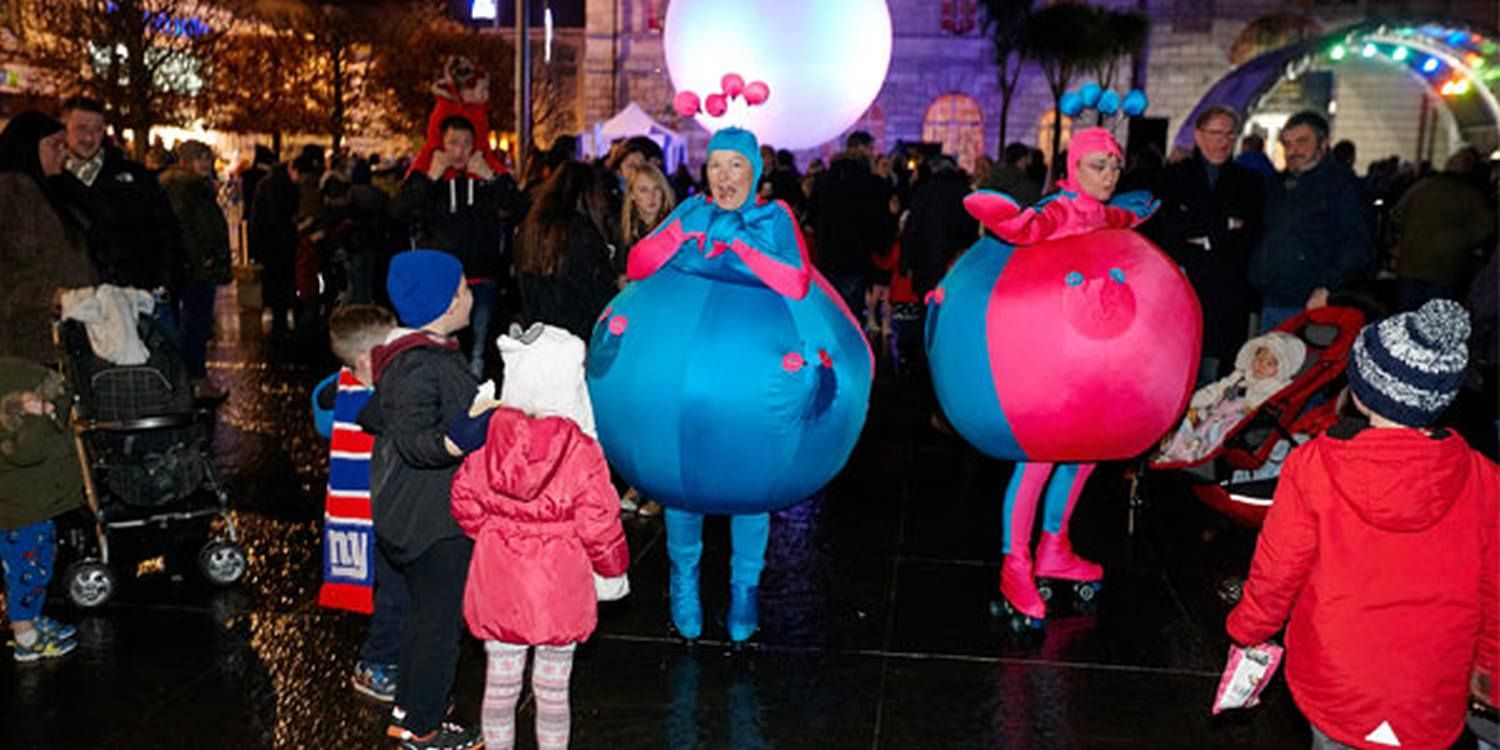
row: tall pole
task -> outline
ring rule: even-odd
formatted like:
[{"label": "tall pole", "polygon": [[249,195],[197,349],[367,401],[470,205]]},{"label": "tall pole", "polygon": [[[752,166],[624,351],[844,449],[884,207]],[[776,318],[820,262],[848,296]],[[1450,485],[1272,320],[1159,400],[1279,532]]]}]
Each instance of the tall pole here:
[{"label": "tall pole", "polygon": [[516,73],[515,96],[517,131],[517,140],[518,172],[523,180],[526,176],[524,171],[529,165],[529,155],[532,144],[531,93],[531,62],[529,28],[529,0],[515,0],[516,54],[515,69]]}]

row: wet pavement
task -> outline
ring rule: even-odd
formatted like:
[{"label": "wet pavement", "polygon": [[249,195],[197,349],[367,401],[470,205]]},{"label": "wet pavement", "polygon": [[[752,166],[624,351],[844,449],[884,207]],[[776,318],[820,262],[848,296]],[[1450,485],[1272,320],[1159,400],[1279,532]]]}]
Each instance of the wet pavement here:
[{"label": "wet pavement", "polygon": [[[633,560],[631,598],[604,608],[597,635],[579,650],[573,680],[573,748],[1258,748],[1307,747],[1309,733],[1278,676],[1261,707],[1213,718],[1208,711],[1228,646],[1221,627],[1227,608],[1213,593],[1220,577],[1246,568],[1254,538],[1202,509],[1168,479],[1149,482],[1151,502],[1134,537],[1127,536],[1124,466],[1103,466],[1089,485],[1073,525],[1080,550],[1107,564],[1106,585],[1096,613],[1056,615],[1042,643],[1019,643],[988,615],[1000,568],[1000,500],[1009,466],[980,458],[927,423],[934,402],[922,377],[882,372],[861,444],[847,470],[822,496],[775,515],[762,588],[762,628],[749,649],[727,649],[721,616],[727,603],[727,526],[710,521],[704,563],[705,639],[690,647],[669,635],[664,541],[659,519],[626,519]],[[316,607],[325,445],[314,434],[306,407],[308,388],[325,370],[280,354],[270,366],[263,345],[236,339],[230,324],[217,346],[211,377],[232,394],[219,411],[212,440],[252,562],[246,581],[233,589],[213,590],[187,562],[125,568],[118,598],[97,612],[56,612],[80,625],[79,649],[65,659],[21,665],[0,658],[0,748],[380,748],[385,708],[354,695],[346,681],[363,637],[364,618]],[[483,649],[469,639],[460,667],[454,705],[458,718],[476,722],[483,677]],[[533,747],[529,704],[519,724],[519,748]],[[160,539],[139,543],[141,556],[155,555]]]}]

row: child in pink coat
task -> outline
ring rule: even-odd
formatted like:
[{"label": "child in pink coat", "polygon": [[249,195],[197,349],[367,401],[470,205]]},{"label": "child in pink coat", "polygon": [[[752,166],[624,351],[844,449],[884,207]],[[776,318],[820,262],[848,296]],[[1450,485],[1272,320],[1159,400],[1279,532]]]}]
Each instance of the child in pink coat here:
[{"label": "child in pink coat", "polygon": [[584,381],[584,343],[563,329],[538,324],[523,335],[517,327],[497,340],[506,372],[501,402],[490,422],[485,446],[467,458],[453,481],[451,505],[454,519],[475,542],[464,595],[464,616],[473,635],[485,642],[488,659],[482,718],[486,748],[508,750],[514,745],[516,707],[530,647],[537,649],[531,683],[536,700],[536,745],[543,750],[567,748],[570,729],[568,686],[575,644],[588,638],[597,624],[596,601],[626,595],[629,552],[619,519],[619,504],[604,457],[592,433],[593,421]]}]

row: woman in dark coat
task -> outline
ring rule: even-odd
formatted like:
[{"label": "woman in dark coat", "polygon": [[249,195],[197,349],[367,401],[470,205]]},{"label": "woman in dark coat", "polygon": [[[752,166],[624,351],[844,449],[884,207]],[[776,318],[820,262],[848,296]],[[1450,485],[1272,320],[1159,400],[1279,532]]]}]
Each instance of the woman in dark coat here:
[{"label": "woman in dark coat", "polygon": [[559,167],[541,187],[520,230],[515,261],[524,318],[527,323],[540,322],[562,327],[588,343],[597,318],[618,289],[604,222],[606,198],[594,168],[577,162],[569,162]]},{"label": "woman in dark coat", "polygon": [[30,111],[17,115],[0,134],[0,290],[0,354],[50,363],[57,358],[51,335],[54,303],[62,290],[93,285],[98,278],[84,243],[86,218],[73,210],[65,196],[70,178],[62,172],[66,148],[63,124],[41,113]]}]

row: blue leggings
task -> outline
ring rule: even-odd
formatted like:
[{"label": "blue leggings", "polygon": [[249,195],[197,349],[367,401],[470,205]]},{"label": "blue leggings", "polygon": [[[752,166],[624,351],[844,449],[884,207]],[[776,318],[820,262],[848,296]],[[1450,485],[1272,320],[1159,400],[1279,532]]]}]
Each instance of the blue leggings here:
[{"label": "blue leggings", "polygon": [[8,614],[11,623],[30,622],[40,615],[46,598],[47,587],[52,577],[56,549],[54,524],[50,519],[36,524],[0,532],[0,557],[4,570]]}]

